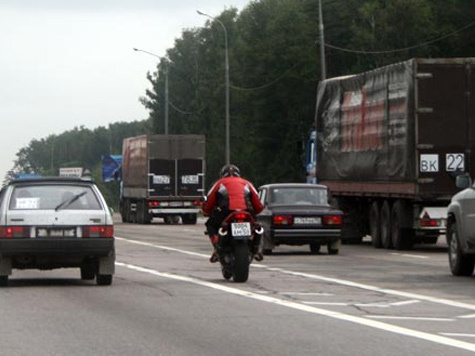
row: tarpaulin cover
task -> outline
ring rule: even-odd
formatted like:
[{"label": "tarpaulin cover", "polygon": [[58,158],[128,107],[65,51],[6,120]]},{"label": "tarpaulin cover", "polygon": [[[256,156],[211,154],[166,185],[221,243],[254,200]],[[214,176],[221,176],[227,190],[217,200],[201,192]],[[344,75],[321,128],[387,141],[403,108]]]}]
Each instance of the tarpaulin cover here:
[{"label": "tarpaulin cover", "polygon": [[316,111],[318,180],[401,181],[408,181],[414,178],[414,116],[410,113],[414,110],[413,95],[413,61],[411,60],[360,74],[330,79],[319,82]]},{"label": "tarpaulin cover", "polygon": [[101,155],[102,169],[102,178],[104,182],[108,182],[116,180],[116,178],[120,179],[120,177],[117,177],[117,173],[119,173],[122,163],[122,155]]}]

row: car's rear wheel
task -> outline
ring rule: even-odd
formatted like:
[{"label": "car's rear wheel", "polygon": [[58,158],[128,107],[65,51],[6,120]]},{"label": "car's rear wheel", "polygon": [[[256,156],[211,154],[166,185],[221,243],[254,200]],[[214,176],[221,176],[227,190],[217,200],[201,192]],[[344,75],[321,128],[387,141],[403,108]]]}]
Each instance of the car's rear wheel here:
[{"label": "car's rear wheel", "polygon": [[93,280],[96,276],[96,272],[97,268],[94,264],[90,263],[88,263],[80,267],[81,277],[82,280]]},{"label": "car's rear wheel", "polygon": [[8,282],[9,276],[7,275],[3,275],[5,276],[0,276],[0,287],[4,287],[8,286]]},{"label": "car's rear wheel", "polygon": [[310,243],[310,245],[309,245],[311,253],[315,254],[319,253],[321,246],[320,244],[316,243]]},{"label": "car's rear wheel", "polygon": [[327,246],[328,254],[331,255],[335,255],[339,253],[339,248],[341,244],[341,241],[334,241],[336,242],[329,243]]},{"label": "car's rear wheel", "polygon": [[467,255],[463,254],[460,244],[456,223],[454,222],[450,224],[448,231],[449,237],[449,263],[452,274],[456,276],[468,276],[472,275],[474,270],[475,264],[475,256],[471,255]]},{"label": "car's rear wheel", "polygon": [[113,276],[111,275],[98,274],[96,278],[96,281],[98,285],[111,285]]}]

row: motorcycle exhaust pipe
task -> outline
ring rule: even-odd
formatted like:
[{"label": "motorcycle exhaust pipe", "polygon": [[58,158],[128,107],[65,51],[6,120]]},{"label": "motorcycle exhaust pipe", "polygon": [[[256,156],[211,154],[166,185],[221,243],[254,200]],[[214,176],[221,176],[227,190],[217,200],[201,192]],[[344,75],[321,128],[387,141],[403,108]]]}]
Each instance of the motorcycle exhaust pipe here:
[{"label": "motorcycle exhaust pipe", "polygon": [[225,230],[222,228],[220,228],[218,232],[219,235],[224,237],[225,236],[228,234],[227,230]]},{"label": "motorcycle exhaust pipe", "polygon": [[262,226],[260,227],[254,231],[256,232],[254,233],[261,235],[264,231],[263,227]]}]

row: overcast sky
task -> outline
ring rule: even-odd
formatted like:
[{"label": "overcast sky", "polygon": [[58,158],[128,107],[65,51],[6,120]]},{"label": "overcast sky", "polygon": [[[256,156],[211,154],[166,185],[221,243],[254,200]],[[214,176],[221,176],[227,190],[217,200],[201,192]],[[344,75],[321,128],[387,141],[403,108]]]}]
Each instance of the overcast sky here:
[{"label": "overcast sky", "polygon": [[204,26],[207,18],[197,14],[196,9],[215,17],[228,7],[237,7],[240,11],[251,0],[0,0],[0,120],[1,124],[0,135],[0,183],[12,166],[19,149],[28,145],[31,140],[45,138],[83,125],[91,129],[111,123],[147,119],[148,113],[138,100],[150,86],[146,78],[147,71],[154,72],[158,59],[145,53],[132,51],[136,47],[163,56],[168,48],[173,47],[174,39],[180,37],[183,29]]}]

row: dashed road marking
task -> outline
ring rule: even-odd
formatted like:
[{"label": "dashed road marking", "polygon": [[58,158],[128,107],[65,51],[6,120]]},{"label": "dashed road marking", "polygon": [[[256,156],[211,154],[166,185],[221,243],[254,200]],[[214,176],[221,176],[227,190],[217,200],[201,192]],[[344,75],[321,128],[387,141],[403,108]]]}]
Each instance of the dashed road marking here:
[{"label": "dashed road marking", "polygon": [[428,333],[388,324],[378,321],[351,315],[331,311],[273,297],[259,294],[219,284],[206,281],[191,277],[174,274],[160,272],[155,270],[134,265],[124,263],[116,261],[117,266],[144,273],[164,278],[176,280],[201,286],[244,297],[309,313],[328,317],[339,320],[353,323],[393,333],[423,340],[464,350],[475,352],[475,344],[470,343],[453,339],[443,336]]},{"label": "dashed road marking", "polygon": [[[283,274],[301,277],[340,285],[385,294],[398,296],[410,299],[416,299],[438,304],[440,304],[463,309],[475,310],[475,305],[451,300],[438,298],[429,296],[378,287],[346,280],[307,273],[293,271],[275,267],[270,267],[264,264],[252,264],[251,267],[265,269],[270,271],[279,272]],[[159,249],[176,252],[184,254],[208,259],[209,255],[194,252],[145,242],[120,237],[116,237],[117,240]]]},{"label": "dashed road marking", "polygon": [[410,254],[394,253],[390,253],[393,255],[405,257],[421,259],[427,259],[429,258],[428,256],[418,255]]},{"label": "dashed road marking", "polygon": [[419,300],[410,300],[408,301],[404,301],[389,303],[373,303],[361,304],[363,303],[358,304],[354,304],[355,306],[362,307],[370,307],[387,308],[395,306],[400,306],[418,303],[421,301]]}]

